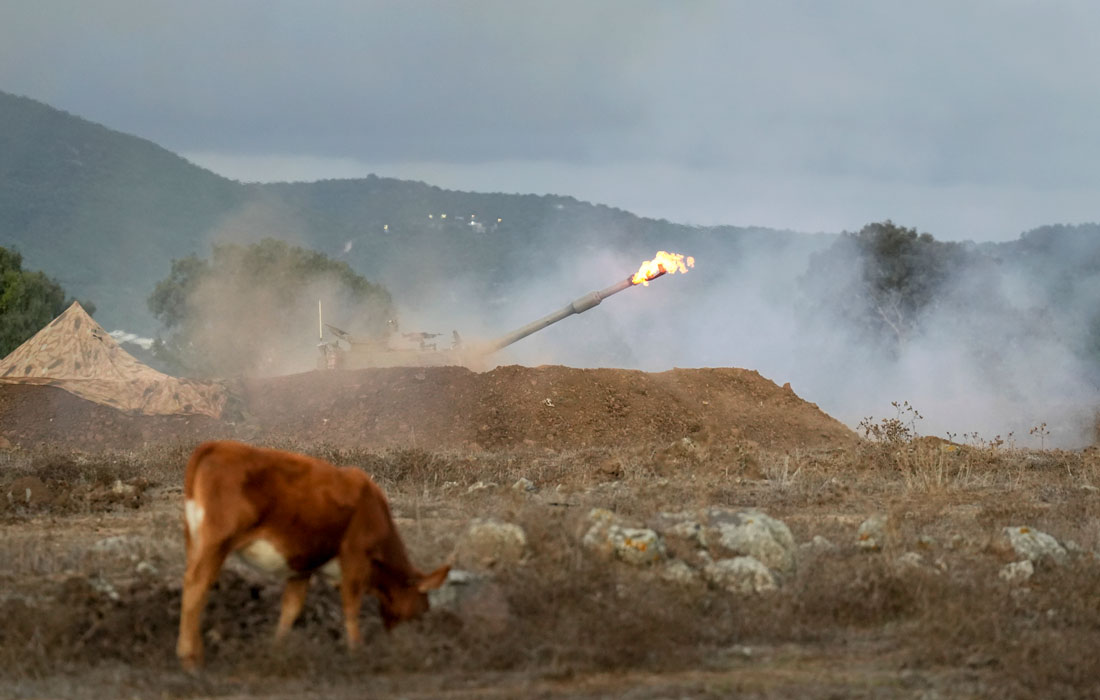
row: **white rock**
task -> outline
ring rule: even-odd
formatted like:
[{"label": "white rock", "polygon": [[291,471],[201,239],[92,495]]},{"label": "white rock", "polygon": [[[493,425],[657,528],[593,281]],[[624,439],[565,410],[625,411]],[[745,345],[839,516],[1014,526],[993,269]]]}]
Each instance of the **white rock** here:
[{"label": "white rock", "polygon": [[886,540],[886,528],[887,520],[886,516],[880,515],[876,515],[865,520],[858,528],[856,544],[859,548],[868,551],[879,551],[885,546]]},{"label": "white rock", "polygon": [[670,582],[682,585],[692,585],[700,582],[701,576],[699,572],[681,560],[670,560],[660,571],[659,576],[663,579]]},{"label": "white rock", "polygon": [[660,535],[652,529],[633,527],[624,524],[621,518],[606,509],[594,508],[588,513],[587,520],[589,526],[582,538],[582,545],[591,551],[608,558],[614,557],[631,564],[640,565],[650,564],[664,559],[666,555],[666,548]]},{"label": "white rock", "polygon": [[521,563],[526,553],[527,539],[524,531],[519,525],[488,519],[474,519],[457,541],[455,547],[455,559],[463,566],[478,569],[484,569]]},{"label": "white rock", "polygon": [[120,480],[116,480],[112,486],[112,492],[116,494],[126,496],[133,495],[136,491],[136,487],[130,484],[125,484]]},{"label": "white rock", "polygon": [[1034,566],[1031,560],[1024,560],[1008,564],[1001,568],[998,575],[1001,579],[1011,583],[1021,583],[1030,579],[1034,572]]},{"label": "white rock", "polygon": [[1068,555],[1066,549],[1061,546],[1053,536],[1026,526],[1008,526],[1002,530],[1012,548],[1018,556],[1034,562],[1044,559],[1048,559],[1058,564],[1062,564],[1066,562]]},{"label": "white rock", "polygon": [[535,484],[525,477],[520,477],[512,486],[513,490],[524,492],[535,492],[538,490]]},{"label": "white rock", "polygon": [[618,559],[634,565],[643,565],[655,563],[665,557],[665,546],[659,535],[655,531],[645,528],[627,528],[612,524],[608,529],[607,534],[612,543],[614,552]]},{"label": "white rock", "polygon": [[896,566],[901,569],[918,568],[922,567],[924,564],[924,559],[922,555],[913,551],[909,551],[899,556],[895,561]]},{"label": "white rock", "polygon": [[794,569],[796,548],[794,540],[787,525],[781,521],[756,510],[738,511],[722,508],[712,508],[707,511],[708,521],[703,540],[711,550],[722,549],[731,554],[752,557],[769,568],[782,573],[789,573]]},{"label": "white rock", "polygon": [[746,595],[744,594],[762,593],[777,590],[778,586],[775,576],[762,562],[751,556],[741,556],[732,558],[718,560],[704,567],[704,574],[709,582],[732,593]]},{"label": "white rock", "polygon": [[808,544],[811,550],[818,553],[835,551],[837,548],[833,542],[821,535],[815,535]]},{"label": "white rock", "polygon": [[472,494],[481,491],[497,489],[498,485],[497,483],[479,481],[469,487],[466,491],[467,494]]}]

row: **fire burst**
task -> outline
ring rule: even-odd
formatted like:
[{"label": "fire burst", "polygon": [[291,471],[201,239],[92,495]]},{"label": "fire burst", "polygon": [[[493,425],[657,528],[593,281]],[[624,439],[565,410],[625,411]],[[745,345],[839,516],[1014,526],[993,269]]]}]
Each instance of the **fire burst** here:
[{"label": "fire burst", "polygon": [[631,283],[635,285],[640,284],[647,286],[648,282],[666,273],[686,273],[688,268],[694,267],[694,257],[660,251],[659,251],[653,259],[644,262],[632,278]]}]

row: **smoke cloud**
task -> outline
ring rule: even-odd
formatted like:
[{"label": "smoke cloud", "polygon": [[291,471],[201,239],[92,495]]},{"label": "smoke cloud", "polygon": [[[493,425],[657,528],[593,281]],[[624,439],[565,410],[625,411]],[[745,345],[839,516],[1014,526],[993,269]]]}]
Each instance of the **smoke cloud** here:
[{"label": "smoke cloud", "polygon": [[[586,313],[566,319],[499,352],[493,362],[629,368],[656,372],[676,367],[733,366],[756,370],[779,384],[789,382],[798,394],[856,430],[862,420],[895,417],[892,402],[908,401],[924,417],[914,425],[917,433],[974,442],[1002,439],[1021,446],[1081,447],[1096,440],[1100,380],[1095,362],[1085,360],[1092,330],[1086,321],[1095,314],[1090,301],[1100,297],[1100,280],[1085,274],[1070,294],[1059,281],[1082,258],[1080,249],[1048,249],[1039,268],[1027,262],[1028,256],[999,256],[994,249],[970,247],[969,261],[936,288],[934,302],[921,309],[904,341],[891,349],[868,337],[866,330],[831,308],[843,298],[814,298],[806,280],[814,256],[836,239],[806,236],[799,244],[741,246],[736,256],[698,256],[695,269],[682,276],[665,276],[647,287],[626,290]],[[587,291],[602,288],[633,272],[638,262],[619,251],[600,250],[549,265],[535,279],[508,287],[486,314],[469,312],[482,306],[461,301],[448,305],[447,323],[476,329],[485,336],[501,334],[560,308]],[[862,276],[862,260],[854,256],[829,259],[830,293],[837,294]],[[687,245],[675,252],[694,253]]]}]

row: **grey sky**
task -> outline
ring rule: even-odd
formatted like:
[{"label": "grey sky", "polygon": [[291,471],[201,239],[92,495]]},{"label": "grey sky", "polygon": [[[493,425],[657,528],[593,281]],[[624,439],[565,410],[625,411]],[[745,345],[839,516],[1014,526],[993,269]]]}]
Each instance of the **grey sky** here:
[{"label": "grey sky", "polygon": [[852,229],[885,217],[948,239],[1005,240],[1037,225],[1100,220],[1100,139],[1095,130],[1100,121],[1100,3],[1009,0],[901,2],[886,1],[654,2],[644,0],[524,2],[362,2],[96,0],[0,0],[0,89],[29,96],[116,129],[145,137],[232,178],[255,180],[381,175],[419,179],[454,189],[566,194],[684,223],[762,225],[810,231]]}]

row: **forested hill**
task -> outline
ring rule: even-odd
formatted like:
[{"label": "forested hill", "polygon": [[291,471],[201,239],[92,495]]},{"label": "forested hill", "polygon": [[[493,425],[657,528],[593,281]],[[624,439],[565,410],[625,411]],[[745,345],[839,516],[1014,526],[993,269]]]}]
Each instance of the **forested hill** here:
[{"label": "forested hill", "polygon": [[193,165],[182,158],[146,140],[119,133],[26,98],[0,93],[0,245],[14,247],[23,253],[28,267],[41,269],[58,280],[73,295],[94,300],[99,306],[98,317],[113,325],[140,316],[148,328],[149,320],[144,301],[154,282],[166,273],[170,260],[198,250],[204,234],[249,197],[248,189]]},{"label": "forested hill", "polygon": [[[193,253],[205,258],[214,242],[250,242],[270,235],[346,260],[359,272],[389,287],[399,305],[431,304],[453,280],[461,279],[465,293],[484,298],[507,296],[507,290],[598,251],[611,251],[627,265],[650,256],[658,248],[682,249],[701,258],[736,256],[740,246],[762,243],[779,254],[820,248],[827,241],[819,236],[732,227],[700,228],[641,218],[621,210],[551,195],[480,194],[445,190],[422,183],[369,176],[365,179],[263,185],[239,183],[216,175],[147,140],[117,132],[27,98],[0,92],[0,244],[21,251],[28,267],[45,271],[75,296],[94,301],[102,324],[150,334],[156,329],[145,303],[156,282],[168,276],[170,261]],[[567,288],[561,291],[562,301],[583,290]],[[593,286],[615,281],[594,278]]]}]

